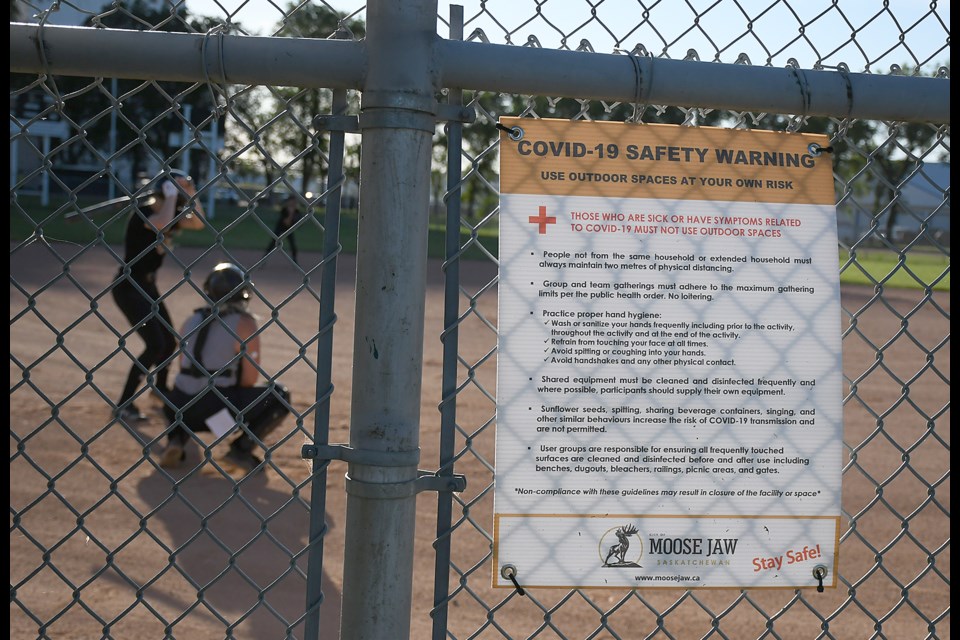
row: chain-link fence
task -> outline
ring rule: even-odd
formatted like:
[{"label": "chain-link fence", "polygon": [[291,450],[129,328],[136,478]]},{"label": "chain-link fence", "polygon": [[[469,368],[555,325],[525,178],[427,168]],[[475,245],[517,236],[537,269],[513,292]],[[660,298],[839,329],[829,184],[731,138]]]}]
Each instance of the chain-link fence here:
[{"label": "chain-link fence", "polygon": [[[361,611],[382,612],[376,597],[358,604],[353,595],[400,566],[400,584],[384,576],[387,594],[405,606],[414,638],[747,638],[949,638],[949,253],[949,108],[928,94],[949,86],[949,6],[911,4],[583,2],[466,3],[463,12],[430,6],[439,36],[464,47],[444,49],[431,70],[438,105],[386,96],[407,80],[403,57],[381,68],[385,40],[407,38],[403,15],[392,33],[384,4],[308,3],[27,3],[11,3],[11,27],[10,532],[11,637],[337,637],[343,603],[345,638]],[[843,314],[844,460],[839,586],[836,590],[507,590],[491,588],[497,336],[498,117],[506,115],[815,132],[829,134],[834,151]],[[191,174],[197,193],[183,193],[187,210],[206,214],[203,229],[155,236],[143,250],[162,248],[156,297],[145,317],[183,340],[182,321],[210,302],[204,279],[218,261],[239,264],[251,289],[260,347],[258,378],[290,389],[281,427],[262,437],[243,422],[264,462],[261,472],[245,475],[224,461],[232,435],[196,434],[187,444],[183,463],[167,465],[165,444],[180,418],[167,419],[154,364],[143,365],[143,342],[113,299],[115,288],[131,278],[125,236],[127,221],[144,216],[157,181],[173,169]],[[600,66],[636,55],[643,78],[585,75],[578,58],[566,69],[547,56],[504,65],[514,51],[542,55],[561,50],[603,54]],[[431,141],[411,165],[431,167],[432,175],[372,187],[425,138]],[[420,507],[377,523],[357,518],[373,503],[409,499]],[[365,557],[363,542],[399,539],[410,533],[406,558]],[[117,406],[131,365],[145,378],[131,399],[144,419]],[[708,82],[733,72],[771,79],[733,88]],[[292,195],[300,213],[291,226],[283,224],[282,202]],[[396,422],[419,426],[419,438],[390,436]],[[383,130],[416,131],[401,144],[377,136]],[[393,458],[356,433],[379,432]],[[427,285],[405,290],[395,267]],[[176,363],[186,351],[182,344],[155,364]],[[59,25],[95,27],[96,41]],[[376,368],[404,359],[402,375]],[[405,183],[417,181],[418,197],[409,205]],[[779,99],[780,77],[796,87]],[[437,473],[418,479],[417,464]]]}]

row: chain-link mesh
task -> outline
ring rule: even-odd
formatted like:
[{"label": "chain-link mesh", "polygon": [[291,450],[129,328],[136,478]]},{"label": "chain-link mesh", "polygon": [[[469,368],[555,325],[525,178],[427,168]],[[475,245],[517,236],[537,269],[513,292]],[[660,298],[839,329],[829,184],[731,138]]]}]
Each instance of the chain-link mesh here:
[{"label": "chain-link mesh", "polygon": [[[459,335],[485,335],[459,349],[455,465],[470,481],[467,493],[454,497],[451,563],[446,613],[448,638],[684,638],[945,637],[949,635],[949,354],[949,297],[941,290],[949,288],[949,126],[853,121],[842,117],[820,118],[604,103],[582,100],[467,93],[485,132],[465,130],[461,184],[464,237],[460,255],[495,261],[486,233],[497,226],[496,139],[491,130],[500,115],[653,122],[828,133],[834,146],[842,275],[863,285],[843,287],[845,406],[844,528],[840,548],[840,587],[835,592],[795,591],[526,590],[526,595],[490,589],[496,412],[496,275],[460,283]],[[877,72],[892,64],[892,72],[945,75],[949,29],[935,4],[909,15],[906,6],[886,6],[868,14],[816,3],[637,3],[629,9],[610,3],[546,4],[494,8],[490,2],[467,14],[465,33],[474,41],[735,63]],[[887,269],[877,271],[871,263],[878,254],[896,256]],[[917,177],[931,190],[926,205],[915,191]],[[932,269],[923,277],[910,265],[930,260]],[[921,41],[912,35],[932,25],[931,40]],[[917,288],[907,291],[891,287],[899,277]],[[887,28],[892,32],[887,40],[874,36]],[[934,327],[939,338],[921,337]]]},{"label": "chain-link mesh", "polygon": [[[468,477],[468,491],[453,497],[449,526],[420,505],[412,636],[462,638],[949,637],[949,206],[949,126],[764,113],[736,112],[467,91],[463,99],[479,116],[462,130],[461,176],[453,189],[434,183],[431,233],[443,233],[442,202],[455,194],[461,212],[451,251],[434,250],[433,274],[446,273],[458,299],[447,319],[429,307],[424,383],[423,459]],[[11,636],[16,637],[304,637],[312,484],[299,447],[320,421],[333,442],[346,440],[347,399],[332,390],[350,387],[352,253],[357,239],[358,140],[348,135],[343,177],[329,179],[328,136],[313,127],[314,117],[331,111],[331,91],[230,83],[215,65],[204,83],[109,79],[11,74],[11,428]],[[838,590],[527,590],[526,595],[490,588],[496,411],[497,279],[497,119],[500,115],[651,122],[828,133],[834,148],[843,313],[845,458]],[[115,416],[119,392],[143,345],[110,296],[124,261],[123,229],[133,209],[128,203],[64,219],[104,200],[143,195],[147,179],[173,168],[192,174],[208,221],[204,231],[183,231],[168,251],[157,281],[173,332],[203,302],[202,281],[213,264],[226,259],[241,265],[256,287],[251,308],[260,318],[261,377],[291,388],[291,416],[258,447],[268,471],[238,479],[221,460],[228,441],[202,432],[188,444],[186,461],[174,470],[159,466],[169,425],[160,412],[153,369],[133,400],[149,417],[139,423]],[[529,3],[465,2],[464,32],[468,41],[752,65],[948,77],[950,5],[905,3],[743,2],[685,3],[547,0]],[[25,2],[11,3],[11,20],[204,34],[203,48],[217,49],[224,34],[363,39],[365,8],[352,3],[149,3]],[[335,472],[328,488],[323,571],[321,637],[335,637],[341,576],[343,481]],[[321,347],[333,328],[322,324],[320,274],[340,253],[326,249],[324,205],[337,188],[343,205],[335,348]],[[294,193],[303,216],[292,229],[277,226],[279,202]],[[429,578],[437,550],[450,559],[437,594]],[[323,357],[333,359],[331,386],[316,384]],[[441,6],[437,30],[445,35],[449,16]],[[456,347],[444,370],[441,350]],[[438,159],[448,135],[437,132]],[[356,113],[359,96],[351,94],[348,111]]]}]

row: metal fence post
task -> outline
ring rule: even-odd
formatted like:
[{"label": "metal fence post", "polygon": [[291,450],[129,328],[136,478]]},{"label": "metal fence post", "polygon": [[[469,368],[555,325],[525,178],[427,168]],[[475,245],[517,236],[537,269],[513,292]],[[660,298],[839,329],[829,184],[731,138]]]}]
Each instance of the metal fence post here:
[{"label": "metal fence post", "polygon": [[[333,392],[332,375],[333,330],[336,319],[334,309],[337,263],[340,250],[339,236],[343,174],[344,131],[331,131],[324,226],[324,247],[321,271],[321,285],[319,327],[320,335],[317,346],[317,372],[316,393],[317,405],[313,438],[316,444],[328,445],[329,433],[330,401]],[[326,515],[327,468],[330,461],[314,459],[311,463],[313,477],[310,499],[310,543],[308,553],[308,578],[306,588],[306,615],[304,633],[305,640],[316,640],[320,633],[320,607],[324,598],[322,587],[324,539],[327,530]],[[331,112],[335,116],[342,116],[347,107],[347,95],[345,90],[340,89],[333,92]]]},{"label": "metal fence post", "polygon": [[[341,635],[345,639],[401,639],[409,636],[413,565],[415,512],[426,279],[427,233],[432,139],[436,122],[433,81],[433,46],[436,36],[436,0],[400,3],[388,0],[377,0],[367,5],[367,36],[368,68],[360,112],[362,144],[356,287],[356,311],[350,443],[361,458],[350,462],[346,485],[347,495]],[[374,464],[386,454],[396,462],[391,465]]]},{"label": "metal fence post", "polygon": [[[443,370],[441,396],[440,475],[453,476],[453,462],[455,458],[455,437],[459,332],[460,234],[460,204],[462,125],[451,121],[448,125],[447,176],[445,199],[446,210],[444,318],[443,349]],[[442,640],[447,634],[450,553],[452,532],[453,497],[451,493],[443,493],[438,496],[438,506],[433,619],[432,638]],[[450,5],[450,40],[463,40],[463,6]],[[463,90],[450,89],[447,103],[458,106],[462,105]]]}]

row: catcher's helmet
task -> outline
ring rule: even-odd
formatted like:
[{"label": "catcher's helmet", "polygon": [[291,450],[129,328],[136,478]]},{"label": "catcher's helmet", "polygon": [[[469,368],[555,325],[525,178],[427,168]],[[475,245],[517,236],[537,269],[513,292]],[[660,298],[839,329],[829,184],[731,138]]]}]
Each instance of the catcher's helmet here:
[{"label": "catcher's helmet", "polygon": [[252,283],[244,281],[244,273],[241,268],[232,263],[224,262],[216,265],[206,279],[204,286],[204,291],[214,305],[234,303],[246,304],[250,297],[250,288]]}]

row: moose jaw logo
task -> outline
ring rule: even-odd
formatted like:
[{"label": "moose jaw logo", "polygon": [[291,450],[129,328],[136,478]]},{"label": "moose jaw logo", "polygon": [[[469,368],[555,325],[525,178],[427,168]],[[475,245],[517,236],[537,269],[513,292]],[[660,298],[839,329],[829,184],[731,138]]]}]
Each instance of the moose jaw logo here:
[{"label": "moose jaw logo", "polygon": [[[637,568],[642,567],[638,563],[643,553],[643,545],[637,529],[633,524],[628,524],[608,530],[600,540],[600,556],[603,560],[602,566],[606,568],[623,568],[632,567]],[[617,542],[612,542],[614,535]]]}]

